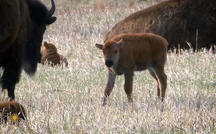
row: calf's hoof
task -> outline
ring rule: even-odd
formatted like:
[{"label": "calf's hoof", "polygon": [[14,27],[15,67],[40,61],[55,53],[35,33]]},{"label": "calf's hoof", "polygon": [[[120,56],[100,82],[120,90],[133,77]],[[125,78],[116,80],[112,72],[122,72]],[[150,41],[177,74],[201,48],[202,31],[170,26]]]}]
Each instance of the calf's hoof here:
[{"label": "calf's hoof", "polygon": [[108,98],[104,97],[102,102],[102,106],[105,106],[107,103],[107,99]]}]

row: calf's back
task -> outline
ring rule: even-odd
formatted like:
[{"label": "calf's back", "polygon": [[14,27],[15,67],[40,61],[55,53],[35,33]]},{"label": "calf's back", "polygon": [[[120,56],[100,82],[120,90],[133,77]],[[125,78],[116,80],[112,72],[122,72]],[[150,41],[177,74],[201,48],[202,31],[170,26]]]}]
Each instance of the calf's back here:
[{"label": "calf's back", "polygon": [[123,40],[123,44],[120,53],[120,58],[119,63],[118,65],[124,68],[131,67],[129,68],[133,68],[136,70],[142,70],[146,68],[147,66],[160,62],[159,64],[163,64],[164,65],[166,60],[166,56],[168,44],[167,40],[162,37],[161,36],[150,33],[137,33],[135,34],[121,34],[117,36],[116,36],[111,40],[116,41]]}]

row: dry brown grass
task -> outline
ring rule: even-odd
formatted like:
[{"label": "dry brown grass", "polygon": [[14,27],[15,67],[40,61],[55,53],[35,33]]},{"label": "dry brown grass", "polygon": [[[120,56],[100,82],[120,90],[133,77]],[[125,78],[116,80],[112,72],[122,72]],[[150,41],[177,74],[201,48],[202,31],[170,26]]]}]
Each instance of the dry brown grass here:
[{"label": "dry brown grass", "polygon": [[[4,124],[0,126],[0,133],[29,133],[33,134],[44,133],[122,133],[200,133],[216,133],[216,55],[209,52],[201,52],[197,53],[183,52],[182,55],[169,54],[166,68],[166,72],[168,76],[168,85],[165,103],[161,105],[156,98],[156,83],[147,72],[136,73],[134,81],[134,90],[133,94],[134,100],[134,108],[132,112],[128,109],[126,95],[123,89],[123,77],[117,77],[115,87],[110,97],[108,105],[104,107],[101,106],[103,93],[106,81],[106,69],[103,62],[102,53],[95,48],[95,43],[102,43],[106,32],[116,23],[131,13],[150,5],[152,2],[147,3],[135,1],[133,6],[129,7],[130,1],[124,2],[111,0],[105,1],[104,11],[94,10],[94,5],[92,1],[78,3],[75,5],[69,5],[70,1],[58,1],[57,3],[56,15],[58,19],[56,23],[48,28],[44,40],[55,43],[61,54],[65,55],[69,63],[69,68],[51,67],[40,65],[36,74],[32,79],[23,73],[20,81],[16,89],[16,100],[20,103],[25,106],[28,118],[28,121],[18,126],[13,126]],[[7,96],[6,92],[0,94],[0,100],[4,100]]]}]

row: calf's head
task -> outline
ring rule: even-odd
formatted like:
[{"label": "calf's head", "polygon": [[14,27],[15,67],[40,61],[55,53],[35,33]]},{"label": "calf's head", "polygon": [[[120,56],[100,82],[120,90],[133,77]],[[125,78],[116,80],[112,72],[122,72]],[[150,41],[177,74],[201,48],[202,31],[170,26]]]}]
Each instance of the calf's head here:
[{"label": "calf's head", "polygon": [[57,49],[55,45],[51,43],[47,43],[46,40],[43,45],[41,47],[41,56],[43,56],[47,54],[48,53],[57,53]]},{"label": "calf's head", "polygon": [[99,49],[102,50],[104,57],[105,61],[105,65],[109,68],[113,68],[113,67],[115,68],[118,64],[120,56],[120,51],[123,45],[123,41],[121,40],[117,42],[113,41],[109,41],[105,42],[105,44],[104,45],[100,44],[96,44],[95,46]]},{"label": "calf's head", "polygon": [[46,26],[56,21],[56,17],[54,16],[53,16],[55,9],[55,4],[53,0],[51,0],[51,2],[52,6],[50,10],[47,9],[46,6],[39,1],[37,0],[28,0],[28,5],[30,14],[30,18],[29,33],[27,43],[25,46],[24,65],[24,70],[29,74],[34,74],[37,68],[37,63],[40,62],[40,58],[41,58],[40,52],[41,44],[43,39],[43,35],[46,29]]}]

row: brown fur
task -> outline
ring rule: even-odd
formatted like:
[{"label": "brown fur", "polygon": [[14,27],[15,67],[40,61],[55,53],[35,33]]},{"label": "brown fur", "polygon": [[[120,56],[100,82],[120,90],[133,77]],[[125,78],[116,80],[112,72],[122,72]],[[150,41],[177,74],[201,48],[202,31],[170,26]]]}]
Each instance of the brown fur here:
[{"label": "brown fur", "polygon": [[64,63],[67,68],[68,64],[68,63],[66,58],[62,55],[58,54],[57,49],[54,44],[45,42],[44,43],[41,47],[41,62],[42,64],[46,64],[46,63],[52,66],[59,65]]},{"label": "brown fur", "polygon": [[168,40],[169,44],[168,49],[180,48],[187,49],[191,47],[185,42],[190,42],[192,46],[193,50],[203,48],[209,48],[216,44],[216,37],[215,39],[216,31],[216,16],[215,12],[216,2],[215,0],[166,0],[150,7],[137,12],[133,13],[118,23],[106,34],[104,42],[121,33],[134,33],[149,32],[154,33],[160,35],[164,37]]},{"label": "brown fur", "polygon": [[25,120],[27,116],[26,117],[26,113],[24,107],[20,104],[14,101],[9,101],[5,102],[1,102],[0,105],[0,125],[1,123],[5,123],[9,120],[7,118],[11,116],[9,115],[17,114],[18,116],[18,121],[22,120],[21,119]]},{"label": "brown fur", "polygon": [[100,10],[101,11],[105,9],[105,6],[103,1],[101,0],[94,0],[94,9],[96,10]]},{"label": "brown fur", "polygon": [[157,82],[157,96],[163,100],[165,96],[165,92],[167,84],[167,77],[164,71],[164,66],[166,61],[168,44],[167,40],[162,37],[161,36],[149,33],[136,33],[134,34],[122,34],[115,36],[110,40],[107,40],[104,45],[96,44],[96,46],[103,51],[105,62],[108,68],[108,81],[105,89],[104,96],[104,104],[106,104],[106,99],[110,94],[113,88],[115,80],[116,74],[119,75],[123,74],[125,78],[125,83],[124,88],[130,103],[132,100],[132,84],[134,71],[139,71],[143,70],[148,69],[150,73]]}]

